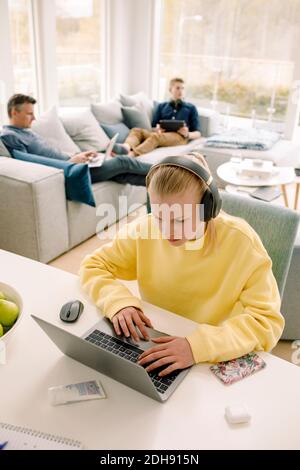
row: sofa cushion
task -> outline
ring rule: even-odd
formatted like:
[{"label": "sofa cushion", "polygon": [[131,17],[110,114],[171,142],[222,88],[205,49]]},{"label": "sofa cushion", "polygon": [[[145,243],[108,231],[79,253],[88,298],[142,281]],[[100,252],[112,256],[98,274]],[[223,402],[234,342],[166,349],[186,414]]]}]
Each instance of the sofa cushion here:
[{"label": "sofa cushion", "polygon": [[67,133],[78,146],[81,151],[95,150],[101,152],[105,150],[109,142],[109,138],[102,128],[99,125],[98,121],[90,110],[86,110],[84,111],[73,114],[69,113],[60,115],[60,118]]},{"label": "sofa cushion", "polygon": [[91,104],[91,110],[93,114],[99,123],[100,124],[106,124],[110,125],[119,123],[123,120],[122,116],[121,107],[121,103],[117,101],[113,101],[103,104]]},{"label": "sofa cushion", "polygon": [[109,138],[111,138],[117,133],[119,134],[117,139],[117,143],[123,143],[126,139],[130,131],[130,129],[123,123],[120,123],[112,125],[108,125],[102,124],[101,126]]},{"label": "sofa cushion", "polygon": [[1,139],[0,137],[0,158],[1,156],[6,157],[11,157],[11,156],[5,145]]},{"label": "sofa cushion", "polygon": [[89,205],[95,207],[95,201],[93,193],[89,168],[87,164],[77,164],[66,161],[48,158],[17,151],[13,151],[13,157],[19,160],[50,166],[64,170],[65,182],[66,198],[70,200],[84,203]]},{"label": "sofa cushion", "polygon": [[[2,249],[46,263],[67,251],[69,246],[69,239],[64,177],[63,170],[33,163],[20,161],[13,158],[1,157],[0,162],[0,244]],[[85,204],[76,204],[87,207]],[[5,267],[1,266],[0,271]]]},{"label": "sofa cushion", "polygon": [[165,157],[169,156],[173,156],[182,155],[194,149],[199,146],[199,144],[203,139],[199,138],[191,141],[185,145],[181,145],[165,147],[161,147],[154,150],[146,154],[136,157],[140,161],[152,164],[156,163]]},{"label": "sofa cushion", "polygon": [[66,153],[73,154],[80,152],[80,148],[75,144],[65,130],[63,125],[58,116],[56,107],[54,107],[37,119],[39,120],[33,122],[32,126],[32,130],[41,136],[51,145],[58,149],[62,152]]},{"label": "sofa cushion", "polygon": [[141,128],[145,129],[150,130],[152,129],[150,120],[145,110],[142,105],[135,105],[137,106],[127,107],[122,107],[122,112],[124,121],[127,126],[131,129],[136,127],[137,128]]},{"label": "sofa cushion", "polygon": [[130,95],[120,94],[120,101],[122,105],[128,107],[128,106],[132,106],[141,105],[145,110],[148,116],[150,122],[152,122],[152,119],[154,107],[154,102],[148,98],[146,94],[142,92],[140,92],[133,95]]},{"label": "sofa cushion", "polygon": [[[70,248],[81,243],[95,234],[99,233],[98,237],[109,242],[109,232],[102,230],[124,217],[130,212],[135,210],[140,206],[146,203],[146,188],[142,186],[134,186],[130,184],[120,184],[113,181],[106,181],[92,184],[97,210],[84,204],[80,204],[70,201],[67,202],[68,217],[69,223],[69,236]],[[111,208],[116,210],[109,210]]]},{"label": "sofa cushion", "polygon": [[218,133],[220,125],[220,114],[217,112],[213,110],[205,108],[199,107],[198,106],[198,110],[200,125],[200,131],[202,136],[204,137],[208,137],[217,133]]}]

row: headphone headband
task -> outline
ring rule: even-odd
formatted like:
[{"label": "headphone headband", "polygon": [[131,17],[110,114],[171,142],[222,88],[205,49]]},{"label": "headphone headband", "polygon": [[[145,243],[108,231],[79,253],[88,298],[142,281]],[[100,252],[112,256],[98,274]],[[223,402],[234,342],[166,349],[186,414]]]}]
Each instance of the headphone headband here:
[{"label": "headphone headband", "polygon": [[146,180],[147,186],[149,186],[151,174],[157,168],[161,166],[172,166],[184,169],[192,173],[208,186],[204,194],[200,203],[204,205],[204,221],[208,221],[216,217],[219,213],[222,205],[222,201],[217,187],[212,176],[203,166],[196,163],[187,157],[191,154],[197,158],[198,152],[192,152],[183,156],[170,156],[165,158],[156,164],[152,166],[147,175]]}]

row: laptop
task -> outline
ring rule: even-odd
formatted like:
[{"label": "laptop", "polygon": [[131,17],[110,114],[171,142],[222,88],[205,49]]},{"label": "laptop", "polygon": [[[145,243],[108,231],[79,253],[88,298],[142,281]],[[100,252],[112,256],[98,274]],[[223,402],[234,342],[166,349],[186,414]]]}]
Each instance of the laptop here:
[{"label": "laptop", "polygon": [[102,165],[107,158],[111,156],[113,148],[116,142],[119,135],[119,133],[116,133],[111,139],[109,142],[105,151],[105,153],[97,153],[97,155],[93,160],[88,163],[89,167],[97,167],[102,166]]},{"label": "laptop", "polygon": [[[68,331],[52,324],[32,314],[32,317],[49,337],[64,354],[108,376],[117,381],[122,383],[159,402],[165,402],[176,389],[187,374],[190,368],[177,371],[164,377],[159,377],[158,374],[161,369],[148,373],[145,368],[137,363],[139,357],[145,350],[149,349],[155,345],[152,341],[140,340],[137,344],[130,338],[122,337],[117,336],[110,321],[104,317],[91,328],[81,337],[74,335]],[[145,327],[151,339],[163,336],[169,336],[164,333]]]},{"label": "laptop", "polygon": [[162,129],[163,128],[165,131],[170,132],[176,132],[181,128],[185,126],[185,121],[183,120],[170,119],[168,120],[160,120],[159,123]]}]

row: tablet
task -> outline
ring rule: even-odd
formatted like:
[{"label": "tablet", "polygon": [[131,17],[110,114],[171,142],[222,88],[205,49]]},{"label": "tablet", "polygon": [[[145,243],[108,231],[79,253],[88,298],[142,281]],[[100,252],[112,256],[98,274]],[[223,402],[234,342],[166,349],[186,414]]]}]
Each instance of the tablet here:
[{"label": "tablet", "polygon": [[282,194],[280,189],[279,188],[279,187],[266,186],[262,186],[258,188],[255,191],[250,194],[251,197],[262,200],[267,202],[271,202],[273,200],[277,198]]},{"label": "tablet", "polygon": [[185,121],[183,120],[179,120],[172,119],[168,120],[160,120],[159,123],[161,127],[162,128],[166,131],[171,132],[176,132],[185,125]]}]

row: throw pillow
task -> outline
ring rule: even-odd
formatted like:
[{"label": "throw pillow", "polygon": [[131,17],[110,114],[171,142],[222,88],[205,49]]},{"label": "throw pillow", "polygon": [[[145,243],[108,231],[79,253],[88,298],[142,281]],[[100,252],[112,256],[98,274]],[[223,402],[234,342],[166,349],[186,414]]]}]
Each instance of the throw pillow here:
[{"label": "throw pillow", "polygon": [[127,126],[131,129],[135,127],[144,129],[151,130],[151,123],[145,110],[141,107],[135,106],[131,106],[133,107],[122,107],[122,112],[124,121]]},{"label": "throw pillow", "polygon": [[201,136],[205,137],[209,137],[215,134],[219,133],[220,118],[220,114],[217,112],[213,110],[205,108],[198,107],[199,118],[200,122],[200,128]]},{"label": "throw pillow", "polygon": [[96,205],[92,189],[91,178],[88,164],[77,164],[66,161],[34,155],[14,150],[13,157],[17,159],[62,169],[64,171],[66,196],[67,199],[87,204],[95,208]]},{"label": "throw pillow", "polygon": [[144,92],[140,92],[133,95],[130,95],[120,94],[120,100],[122,105],[127,107],[128,106],[132,106],[141,105],[145,110],[148,116],[150,122],[152,122],[153,113],[154,107],[154,102],[148,98],[146,94]]},{"label": "throw pillow", "polygon": [[37,119],[39,120],[33,122],[32,126],[32,130],[41,136],[51,145],[58,149],[62,152],[72,154],[79,153],[80,149],[72,140],[68,135],[64,128],[62,123],[59,118],[57,112],[56,107],[54,107]]},{"label": "throw pillow", "polygon": [[91,104],[91,110],[93,114],[99,123],[100,124],[106,124],[110,125],[115,124],[122,122],[122,117],[121,106],[120,102],[116,101],[112,101],[105,104]]},{"label": "throw pillow", "polygon": [[11,156],[5,145],[2,141],[0,137],[0,157],[2,156],[7,157],[11,157]]},{"label": "throw pillow", "polygon": [[95,150],[99,152],[104,151],[109,143],[109,138],[102,128],[100,127],[98,122],[90,110],[88,110],[72,115],[69,113],[65,115],[61,114],[60,118],[67,133],[78,146],[81,151]]},{"label": "throw pillow", "polygon": [[111,138],[117,133],[119,134],[117,139],[117,143],[123,143],[126,139],[130,131],[130,129],[123,123],[118,123],[120,124],[110,125],[101,124],[101,126],[109,138]]}]

